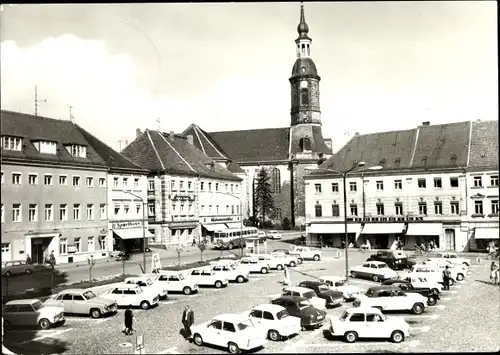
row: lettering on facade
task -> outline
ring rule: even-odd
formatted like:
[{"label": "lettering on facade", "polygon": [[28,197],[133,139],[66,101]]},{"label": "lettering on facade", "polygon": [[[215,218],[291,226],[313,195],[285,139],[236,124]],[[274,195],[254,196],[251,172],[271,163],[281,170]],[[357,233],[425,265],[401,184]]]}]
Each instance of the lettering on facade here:
[{"label": "lettering on facade", "polygon": [[197,224],[193,222],[177,222],[173,223],[170,223],[169,226],[170,229],[177,228],[195,228]]},{"label": "lettering on facade", "polygon": [[231,217],[212,217],[211,220],[213,222],[224,222],[233,221],[233,218]]},{"label": "lettering on facade", "polygon": [[76,253],[77,249],[76,246],[72,245],[69,245],[67,249],[68,251],[68,253]]},{"label": "lettering on facade", "polygon": [[142,227],[142,221],[127,221],[123,222],[113,222],[112,225],[112,229],[120,229],[129,228]]},{"label": "lettering on facade", "polygon": [[169,198],[174,201],[193,201],[195,200],[195,196],[193,195],[169,195]]},{"label": "lettering on facade", "polygon": [[420,216],[385,216],[383,217],[348,217],[347,220],[349,222],[363,222],[361,223],[368,222],[422,222],[424,221],[424,217]]}]

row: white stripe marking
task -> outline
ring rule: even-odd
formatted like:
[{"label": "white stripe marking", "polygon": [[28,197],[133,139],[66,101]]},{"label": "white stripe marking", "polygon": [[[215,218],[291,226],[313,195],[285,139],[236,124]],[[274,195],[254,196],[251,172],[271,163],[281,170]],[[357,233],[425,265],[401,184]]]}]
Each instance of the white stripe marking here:
[{"label": "white stripe marking", "polygon": [[74,328],[68,328],[66,329],[60,330],[49,334],[45,334],[35,338],[21,342],[21,344],[25,344],[26,343],[41,340],[50,337],[55,337],[60,335],[73,329]]},{"label": "white stripe marking", "polygon": [[431,327],[429,326],[424,326],[420,327],[410,327],[410,331],[414,331],[427,332],[429,331]]},{"label": "white stripe marking", "polygon": [[180,301],[178,298],[177,300],[173,300],[161,302],[159,302],[159,305],[166,305],[176,303]]},{"label": "white stripe marking", "polygon": [[448,301],[452,299],[449,297],[441,297],[440,300],[444,301]]},{"label": "white stripe marking", "polygon": [[171,347],[163,351],[158,353],[159,354],[181,354],[177,351],[178,347],[176,346],[172,346],[174,347]]},{"label": "white stripe marking", "polygon": [[[425,314],[421,315],[388,315],[389,318],[393,317],[398,318],[426,318],[435,319],[439,318],[439,315],[437,314],[427,315],[429,314]],[[438,306],[433,306],[436,307]]]},{"label": "white stripe marking", "polygon": [[432,306],[436,308],[443,309],[447,307],[444,305],[435,305],[437,306]]},{"label": "white stripe marking", "polygon": [[447,293],[456,294],[459,292],[455,290],[453,291],[447,291]]}]

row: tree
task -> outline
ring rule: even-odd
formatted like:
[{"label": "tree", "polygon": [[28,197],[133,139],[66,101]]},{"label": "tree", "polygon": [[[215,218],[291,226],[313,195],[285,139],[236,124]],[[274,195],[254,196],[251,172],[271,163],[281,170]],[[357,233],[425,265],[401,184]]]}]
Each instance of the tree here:
[{"label": "tree", "polygon": [[203,241],[202,241],[197,245],[200,251],[200,260],[203,261],[203,254],[206,249],[206,243]]},{"label": "tree", "polygon": [[178,246],[177,248],[176,246],[176,250],[178,257],[178,265],[180,268],[181,262],[181,254],[183,251],[184,250],[182,246]]},{"label": "tree", "polygon": [[262,219],[262,225],[264,226],[266,216],[270,216],[274,208],[274,200],[272,194],[271,184],[270,182],[271,178],[269,172],[266,168],[262,167],[259,171],[257,175],[257,180],[255,188],[255,204],[257,213],[261,215]]}]

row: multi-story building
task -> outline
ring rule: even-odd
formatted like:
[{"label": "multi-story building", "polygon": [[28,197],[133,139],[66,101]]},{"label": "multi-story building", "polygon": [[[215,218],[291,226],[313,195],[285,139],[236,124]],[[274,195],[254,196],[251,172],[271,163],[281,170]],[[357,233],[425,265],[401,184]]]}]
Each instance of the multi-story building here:
[{"label": "multi-story building", "polygon": [[[434,240],[440,249],[464,251],[473,248],[471,236],[471,223],[478,226],[471,211],[475,202],[471,201],[469,177],[485,169],[489,169],[492,182],[498,174],[498,137],[493,136],[498,130],[496,121],[486,122],[464,122],[432,126],[427,122],[415,129],[362,135],[357,134],[338,152],[318,168],[324,170],[312,171],[306,177],[306,230],[309,240],[317,240],[321,237],[325,243],[340,247],[345,234],[344,215],[343,178],[332,170],[347,171],[361,161],[365,167],[356,168],[346,176],[348,242],[359,246],[369,241],[372,246],[380,248],[390,248],[395,239],[400,239],[407,248],[413,248],[415,244],[425,243]],[[475,147],[482,141],[489,141],[488,160],[476,159]],[[498,236],[498,209],[496,214],[486,218],[496,219],[496,228],[493,220],[484,225],[490,227],[489,236],[495,231]],[[491,193],[491,208],[498,205],[498,186],[495,194]],[[491,133],[485,135],[480,127],[488,127]]]},{"label": "multi-story building", "polygon": [[148,207],[149,229],[155,236],[156,242],[168,245],[183,245],[191,243],[193,239],[200,240],[201,236],[211,235],[214,230],[242,224],[240,219],[241,183],[242,179],[234,174],[229,169],[241,174],[241,169],[235,164],[231,164],[226,167],[216,162],[194,146],[191,137],[183,137],[172,132],[168,134],[152,130],[141,132],[137,130],[137,138],[123,150],[122,154],[138,165],[149,170],[147,199]]}]

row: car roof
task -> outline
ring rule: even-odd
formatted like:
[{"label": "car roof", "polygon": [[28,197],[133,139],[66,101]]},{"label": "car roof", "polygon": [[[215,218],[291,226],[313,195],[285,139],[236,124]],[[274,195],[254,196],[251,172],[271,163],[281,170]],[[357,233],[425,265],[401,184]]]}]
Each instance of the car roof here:
[{"label": "car roof", "polygon": [[343,276],[322,276],[318,278],[321,279],[332,281],[336,281],[345,280],[347,279]]},{"label": "car roof", "polygon": [[285,290],[288,291],[303,292],[307,292],[312,291],[309,288],[297,286],[289,286],[291,287],[286,287]]},{"label": "car roof", "polygon": [[212,318],[212,320],[217,320],[227,322],[233,322],[233,323],[245,321],[248,318],[241,314],[221,314]]},{"label": "car roof", "polygon": [[[85,289],[77,288],[74,288],[70,289],[66,289],[59,292],[60,293],[69,293],[73,292],[77,293],[82,292],[89,291],[89,290]],[[91,291],[92,291],[91,289],[90,292]]]},{"label": "car roof", "polygon": [[[298,284],[303,284],[314,285],[318,286],[321,285],[325,285],[325,283],[324,282],[316,281],[304,280],[306,281],[302,281]],[[304,287],[298,286],[298,288],[302,288]]]},{"label": "car roof", "polygon": [[284,310],[284,307],[280,306],[281,305],[269,304],[260,304],[255,306],[251,309],[257,309],[263,311],[278,312]]},{"label": "car roof", "polygon": [[399,290],[399,288],[395,286],[389,285],[383,285],[379,286],[376,286],[368,288],[371,289],[374,291],[391,290],[395,290],[393,289]]},{"label": "car roof", "polygon": [[109,289],[120,288],[139,288],[141,287],[136,284],[132,284],[120,283],[115,286]]},{"label": "car roof", "polygon": [[381,264],[386,264],[385,262],[379,261],[370,261],[372,260],[363,262],[363,264],[367,263],[378,264],[376,265]]},{"label": "car roof", "polygon": [[349,314],[356,313],[373,313],[382,314],[382,313],[379,309],[371,307],[355,307],[351,308],[347,308],[346,310]]},{"label": "car roof", "polygon": [[304,297],[300,296],[281,296],[276,299],[281,299],[291,301],[297,302],[304,301],[305,301],[309,300]]},{"label": "car roof", "polygon": [[13,305],[28,304],[32,304],[39,301],[41,302],[41,300],[37,299],[21,299],[17,300],[13,300],[8,302],[7,301],[5,305]]},{"label": "car roof", "polygon": [[387,279],[389,280],[385,280],[382,285],[391,285],[395,283],[410,283],[409,281],[402,279]]}]

